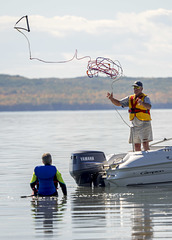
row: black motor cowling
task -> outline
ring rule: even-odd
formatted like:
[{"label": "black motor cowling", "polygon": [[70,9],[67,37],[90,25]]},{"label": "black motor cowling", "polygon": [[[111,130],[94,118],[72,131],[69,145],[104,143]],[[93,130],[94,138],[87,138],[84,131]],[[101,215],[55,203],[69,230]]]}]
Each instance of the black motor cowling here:
[{"label": "black motor cowling", "polygon": [[104,186],[104,182],[102,176],[104,172],[103,169],[103,165],[106,164],[106,158],[104,153],[100,151],[78,151],[71,154],[70,168],[70,172],[71,176],[75,179],[76,183],[80,186],[92,186],[92,184],[95,186]]}]

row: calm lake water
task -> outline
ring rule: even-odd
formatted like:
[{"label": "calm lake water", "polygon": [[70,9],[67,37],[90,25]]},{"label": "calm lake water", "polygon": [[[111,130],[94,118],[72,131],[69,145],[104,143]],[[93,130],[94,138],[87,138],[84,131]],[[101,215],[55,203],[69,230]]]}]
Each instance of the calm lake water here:
[{"label": "calm lake water", "polygon": [[[104,151],[107,155],[113,153],[121,153],[133,149],[128,143],[129,127],[125,125],[116,111],[57,111],[55,112],[0,112],[0,154],[1,158],[0,179],[0,215],[1,219],[0,230],[0,239],[11,239],[15,240],[24,239],[59,239],[84,240],[89,239],[100,240],[123,239],[121,240],[165,239],[172,239],[172,186],[116,188],[111,189],[101,188],[92,189],[90,188],[78,188],[69,172],[69,163],[71,152],[78,150],[99,150]],[[29,197],[24,199],[19,196],[31,194],[29,183],[35,166],[41,164],[41,157],[44,152],[50,152],[53,157],[53,164],[57,166],[61,173],[67,185],[68,191],[67,199],[64,199],[60,188],[58,199],[48,200],[33,200]],[[154,136],[154,142],[167,138],[172,138],[171,120],[172,118],[172,110],[152,110],[152,124]],[[124,119],[128,122],[128,114],[126,110],[119,111]],[[165,144],[171,145],[171,141]]]}]

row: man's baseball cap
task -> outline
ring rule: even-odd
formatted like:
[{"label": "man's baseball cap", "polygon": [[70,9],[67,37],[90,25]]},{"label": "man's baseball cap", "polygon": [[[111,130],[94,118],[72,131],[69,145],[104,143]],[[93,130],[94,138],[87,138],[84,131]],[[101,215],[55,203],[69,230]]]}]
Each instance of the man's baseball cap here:
[{"label": "man's baseball cap", "polygon": [[143,87],[143,86],[142,82],[138,81],[135,81],[133,85],[131,86],[139,87]]}]

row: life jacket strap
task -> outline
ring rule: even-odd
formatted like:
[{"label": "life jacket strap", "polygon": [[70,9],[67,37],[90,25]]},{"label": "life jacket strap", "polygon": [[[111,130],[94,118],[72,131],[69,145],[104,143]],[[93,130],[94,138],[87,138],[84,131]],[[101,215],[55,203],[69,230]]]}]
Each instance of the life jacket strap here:
[{"label": "life jacket strap", "polygon": [[146,109],[148,110],[144,110],[135,108],[131,108],[127,111],[129,111],[129,113],[135,114],[136,113],[143,112],[144,113],[148,113],[150,116],[150,110]]}]

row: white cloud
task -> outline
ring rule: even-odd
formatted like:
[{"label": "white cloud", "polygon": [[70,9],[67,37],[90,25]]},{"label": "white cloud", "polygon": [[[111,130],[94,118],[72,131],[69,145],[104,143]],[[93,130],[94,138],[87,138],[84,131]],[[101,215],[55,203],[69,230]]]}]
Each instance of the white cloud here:
[{"label": "white cloud", "polygon": [[[172,10],[158,9],[156,10],[146,11],[138,13],[127,13],[121,12],[115,15],[113,19],[90,20],[83,17],[73,16],[64,16],[46,17],[38,15],[33,15],[29,16],[29,20],[31,32],[27,35],[31,41],[31,46],[33,49],[33,57],[38,56],[45,59],[48,57],[50,61],[59,60],[60,56],[66,59],[70,59],[73,55],[76,48],[78,49],[78,55],[83,57],[83,54],[90,55],[94,58],[101,56],[118,59],[127,71],[126,74],[132,75],[132,70],[135,75],[135,69],[143,63],[143,69],[155,63],[157,67],[159,66],[159,71],[163,70],[163,64],[167,66],[171,58],[172,46]],[[0,16],[0,31],[5,39],[4,31],[10,32],[15,23],[20,17]],[[26,46],[20,38],[20,40],[23,44],[22,55],[25,49],[27,52]],[[142,69],[138,67],[138,71],[142,74],[146,74],[141,72]],[[153,70],[152,70],[151,76],[157,73]],[[10,42],[9,34],[7,34],[8,40]],[[131,69],[131,65],[136,67],[132,68]],[[19,44],[17,41],[15,45]],[[23,24],[21,21],[19,24]]]},{"label": "white cloud", "polygon": [[[121,30],[121,32],[125,30],[125,31],[130,32],[128,31],[140,33],[142,31],[146,31],[151,27],[156,25],[158,27],[171,27],[172,19],[172,10],[159,9],[152,11],[147,11],[139,13],[118,13],[115,19],[107,20],[109,19],[93,20],[89,20],[85,18],[81,17],[73,16],[65,16],[61,17],[57,16],[51,18],[47,18],[42,16],[30,16],[30,20],[33,25],[32,28],[38,31],[43,30],[52,33],[56,32],[61,32],[66,35],[72,31],[80,32],[84,32],[88,33],[93,34],[97,33],[102,34],[105,32],[110,32],[115,29]],[[118,34],[118,32],[115,33]],[[101,33],[100,31],[101,28]]]},{"label": "white cloud", "polygon": [[167,49],[171,48],[172,37],[171,30],[171,24],[164,20],[164,19],[172,21],[172,10],[157,9],[159,10],[148,11],[136,14],[137,13],[119,13],[115,19],[109,20],[105,19],[99,20],[88,20],[82,17],[70,16],[47,18],[40,16],[31,16],[31,20],[33,31],[39,32],[40,31],[46,32],[57,37],[70,37],[70,35],[79,34],[80,32],[80,38],[82,38],[82,33],[94,36],[98,36],[111,39],[117,37],[125,38],[125,41],[121,40],[124,45],[128,41],[134,44],[137,42],[141,47],[144,46],[150,50],[154,48],[154,46],[164,50],[165,45]]},{"label": "white cloud", "polygon": [[[46,17],[37,15],[29,16],[29,20],[31,31],[39,33],[39,32],[43,32],[54,35],[57,37],[66,37],[76,32],[79,33],[84,33],[93,35],[97,35],[112,34],[113,36],[118,35],[136,34],[138,36],[150,36],[161,37],[162,33],[169,37],[170,35],[168,31],[171,29],[172,24],[172,10],[159,9],[152,11],[147,11],[139,13],[118,13],[115,18],[110,20],[106,19],[96,20],[89,20],[85,18],[81,17],[73,16],[62,16],[64,17],[57,16],[50,18]],[[1,31],[15,23],[18,17],[0,16],[0,29]],[[22,24],[22,21],[17,24]]]},{"label": "white cloud", "polygon": [[16,19],[15,17],[7,16],[0,16],[0,32],[5,31],[9,31],[7,30],[12,29],[15,23]]}]

